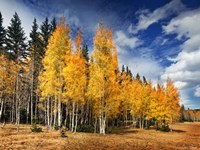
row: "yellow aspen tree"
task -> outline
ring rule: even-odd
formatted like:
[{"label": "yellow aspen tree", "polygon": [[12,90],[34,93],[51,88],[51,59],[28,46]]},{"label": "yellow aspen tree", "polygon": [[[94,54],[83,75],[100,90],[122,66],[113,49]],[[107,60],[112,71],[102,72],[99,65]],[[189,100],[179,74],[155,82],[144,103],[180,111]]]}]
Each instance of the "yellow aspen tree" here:
[{"label": "yellow aspen tree", "polygon": [[62,120],[61,113],[61,103],[63,100],[62,96],[63,94],[64,79],[63,74],[63,69],[67,63],[65,61],[67,56],[68,58],[71,54],[71,42],[70,38],[69,33],[70,30],[68,25],[65,25],[65,21],[64,18],[61,18],[59,23],[55,30],[50,38],[44,58],[42,62],[43,62],[43,69],[41,73],[39,78],[40,84],[41,96],[42,96],[41,100],[47,99],[49,103],[49,97],[53,97],[54,99],[54,126],[56,123],[56,112],[58,112],[58,117],[57,121],[60,128]]},{"label": "yellow aspen tree", "polygon": [[95,116],[99,118],[100,135],[101,134],[105,134],[106,124],[107,119],[114,117],[117,115],[119,107],[119,82],[117,76],[118,76],[116,70],[118,65],[117,64],[117,59],[116,50],[114,45],[112,41],[112,34],[110,30],[106,28],[100,23],[96,32],[94,39],[94,49],[93,53],[91,57],[90,72],[90,79],[88,87],[88,94],[89,98],[93,101],[94,107]]},{"label": "yellow aspen tree", "polygon": [[78,113],[79,105],[83,105],[85,101],[85,93],[87,77],[86,76],[87,71],[86,64],[87,63],[82,54],[81,47],[82,40],[81,39],[81,32],[78,32],[75,43],[76,45],[76,50],[74,54],[73,54],[64,61],[66,61],[66,65],[63,70],[63,74],[65,82],[65,93],[67,98],[71,99],[72,103],[72,114],[71,129],[72,133],[73,131],[76,132],[77,126],[78,117]]},{"label": "yellow aspen tree", "polygon": [[129,113],[131,108],[130,107],[130,99],[132,98],[131,96],[133,95],[131,95],[133,91],[132,90],[132,85],[130,75],[128,74],[124,71],[122,71],[121,76],[121,87],[120,85],[121,92],[121,96],[120,94],[121,98],[120,111],[122,111],[122,114],[124,118],[125,124],[127,127],[128,113]]},{"label": "yellow aspen tree", "polygon": [[154,118],[156,121],[157,129],[159,126],[159,124],[168,122],[169,120],[170,115],[169,117],[168,105],[166,100],[165,91],[165,87],[160,83],[158,83],[156,89],[154,89],[151,95],[150,112],[152,120]]},{"label": "yellow aspen tree", "polygon": [[166,100],[168,107],[169,114],[170,118],[170,122],[171,126],[170,129],[172,132],[172,125],[173,121],[176,121],[179,117],[180,105],[179,103],[180,99],[180,95],[177,89],[173,84],[172,80],[168,78],[167,81],[165,95],[166,93]]},{"label": "yellow aspen tree", "polygon": [[144,111],[143,115],[144,114],[143,118],[145,119],[146,123],[146,128],[148,128],[148,120],[152,119],[151,118],[150,113],[150,105],[152,97],[152,94],[151,94],[153,90],[151,81],[150,81],[147,83],[143,82],[144,91],[143,92],[144,96],[142,97],[144,98],[143,101],[143,113]]},{"label": "yellow aspen tree", "polygon": [[130,108],[131,106],[130,111],[131,115],[132,115],[136,118],[140,119],[141,117],[141,112],[142,102],[141,104],[142,100],[142,86],[140,82],[136,77],[132,82],[131,98],[130,99]]}]

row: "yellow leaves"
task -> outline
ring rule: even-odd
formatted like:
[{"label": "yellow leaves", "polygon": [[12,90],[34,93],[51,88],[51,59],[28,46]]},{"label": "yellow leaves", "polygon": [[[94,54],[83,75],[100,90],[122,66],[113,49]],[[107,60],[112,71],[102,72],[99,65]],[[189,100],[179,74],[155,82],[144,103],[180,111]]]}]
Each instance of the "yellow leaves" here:
[{"label": "yellow leaves", "polygon": [[81,41],[81,33],[79,32],[76,38],[76,45],[77,49],[75,54],[71,54],[66,61],[66,65],[63,70],[63,74],[65,83],[65,94],[72,99],[73,102],[79,102],[84,103],[85,98],[86,80],[86,75],[87,71],[86,64],[86,60],[82,57],[82,53],[80,49]]},{"label": "yellow leaves", "polygon": [[99,24],[99,26],[96,32],[94,39],[94,49],[93,54],[91,58],[92,61],[90,65],[90,77],[87,95],[92,99],[94,103],[94,108],[97,116],[101,112],[106,114],[106,117],[115,117],[118,112],[118,108],[120,103],[119,90],[120,92],[119,85],[118,70],[118,66],[117,55],[115,55],[116,51],[114,50],[114,46],[112,42],[112,35],[109,29],[105,28],[102,24]]},{"label": "yellow leaves", "polygon": [[50,38],[45,55],[45,56],[42,62],[43,62],[43,67],[44,67],[39,77],[41,94],[42,96],[55,95],[61,94],[61,88],[63,85],[63,69],[66,63],[67,62],[65,62],[68,56],[70,56],[71,52],[71,42],[69,34],[69,27],[65,25],[63,21],[61,21],[59,25],[58,25]]},{"label": "yellow leaves", "polygon": [[0,55],[0,93],[14,93],[14,87],[16,79],[17,72],[17,68],[18,68],[15,62],[11,60],[8,60],[4,55]]}]

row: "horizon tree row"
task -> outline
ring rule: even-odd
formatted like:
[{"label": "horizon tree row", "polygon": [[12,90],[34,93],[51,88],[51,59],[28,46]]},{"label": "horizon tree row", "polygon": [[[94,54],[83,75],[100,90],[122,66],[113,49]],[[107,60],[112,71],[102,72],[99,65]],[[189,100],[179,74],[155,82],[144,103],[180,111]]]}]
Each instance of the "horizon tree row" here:
[{"label": "horizon tree row", "polygon": [[140,128],[148,127],[153,121],[159,128],[163,124],[170,125],[179,118],[179,104],[180,96],[172,81],[168,79],[165,86],[159,83],[154,88],[150,80],[148,82],[144,76],[142,81],[138,73],[134,78],[128,67],[122,66],[121,72],[118,66],[118,58],[116,48],[114,44],[111,29],[104,27],[100,22],[95,34],[93,44],[93,51],[89,59],[88,51],[88,47],[82,43],[82,32],[78,29],[75,41],[75,50],[72,44],[73,41],[70,36],[70,26],[65,24],[65,19],[61,17],[58,25],[56,22],[55,17],[50,24],[47,17],[44,21],[39,32],[36,19],[34,19],[29,42],[27,45],[25,35],[19,16],[15,13],[7,30],[2,25],[3,19],[0,13],[0,83],[0,120],[8,122],[16,123],[18,129],[20,122],[33,124],[34,118],[38,123],[46,125],[50,128],[59,128],[62,126],[66,126],[73,132],[89,129],[104,135],[109,126],[129,125],[138,122]]}]

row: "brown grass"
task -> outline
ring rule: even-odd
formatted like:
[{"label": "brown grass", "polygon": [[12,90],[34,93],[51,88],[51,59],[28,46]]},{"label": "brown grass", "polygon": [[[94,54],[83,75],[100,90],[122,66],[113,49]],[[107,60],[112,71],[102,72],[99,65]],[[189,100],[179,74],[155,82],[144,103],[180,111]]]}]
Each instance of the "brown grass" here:
[{"label": "brown grass", "polygon": [[179,149],[183,150],[196,149],[200,149],[200,123],[178,123],[173,126],[174,132],[170,133],[153,130],[129,129],[120,129],[114,133],[103,136],[103,135],[88,133],[75,133],[67,132],[67,137],[64,138],[60,137],[59,131],[51,131],[49,132],[45,131],[42,133],[31,133],[30,126],[26,125],[21,125],[19,133],[16,132],[16,128],[14,125],[8,124],[3,128],[5,129],[0,129],[0,150],[13,149],[17,149],[21,150],[25,149],[30,150],[65,150],[72,149],[91,150],[93,149],[98,150],[103,150],[116,149],[123,150],[127,149],[134,150],[134,149],[139,150],[158,150],[156,149],[167,150]]}]

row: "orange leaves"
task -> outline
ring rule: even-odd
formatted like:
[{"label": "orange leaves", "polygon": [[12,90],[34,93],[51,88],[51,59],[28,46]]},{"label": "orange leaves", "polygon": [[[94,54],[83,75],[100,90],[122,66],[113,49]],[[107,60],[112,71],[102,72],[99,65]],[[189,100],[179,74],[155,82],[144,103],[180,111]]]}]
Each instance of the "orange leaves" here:
[{"label": "orange leaves", "polygon": [[82,53],[80,49],[81,41],[81,36],[78,32],[77,38],[75,38],[79,41],[76,43],[77,49],[75,54],[70,54],[72,55],[68,57],[67,63],[63,70],[63,74],[65,83],[65,94],[72,99],[73,102],[80,102],[84,103],[85,94],[86,82],[86,70],[87,72],[86,64],[86,60],[82,57]]}]

